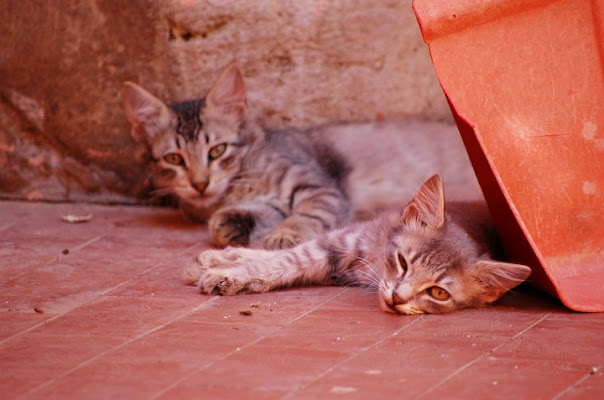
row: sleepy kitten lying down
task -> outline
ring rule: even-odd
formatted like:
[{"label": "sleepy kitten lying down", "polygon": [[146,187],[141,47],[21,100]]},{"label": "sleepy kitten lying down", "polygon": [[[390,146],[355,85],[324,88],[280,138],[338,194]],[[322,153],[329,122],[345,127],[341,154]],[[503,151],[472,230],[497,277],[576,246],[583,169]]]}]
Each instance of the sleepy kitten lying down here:
[{"label": "sleepy kitten lying down", "polygon": [[225,295],[262,292],[297,285],[359,285],[377,289],[382,310],[403,314],[444,313],[468,307],[480,307],[493,302],[527,278],[531,271],[527,266],[497,261],[497,240],[488,212],[482,203],[448,203],[446,212],[442,177],[437,174],[426,181],[402,212],[383,213],[372,220],[349,225],[289,249],[271,251],[258,249],[232,248],[204,251],[186,268],[185,275],[188,283],[197,284],[202,293]]}]

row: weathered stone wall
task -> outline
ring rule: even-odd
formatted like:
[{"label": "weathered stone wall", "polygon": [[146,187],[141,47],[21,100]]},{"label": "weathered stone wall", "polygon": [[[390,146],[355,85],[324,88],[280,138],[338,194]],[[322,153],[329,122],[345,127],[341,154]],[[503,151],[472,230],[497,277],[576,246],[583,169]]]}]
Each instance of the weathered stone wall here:
[{"label": "weathered stone wall", "polygon": [[419,116],[429,119],[447,119],[449,111],[435,76],[411,8],[411,0],[144,0],[56,0],[45,2],[30,0],[8,0],[0,2],[3,22],[0,26],[0,197],[50,200],[135,201],[146,191],[145,171],[133,158],[134,148],[123,113],[119,93],[123,80],[134,80],[169,103],[203,96],[224,66],[236,60],[245,72],[251,115],[267,127],[309,127],[325,123],[372,120],[377,115],[389,118]]}]

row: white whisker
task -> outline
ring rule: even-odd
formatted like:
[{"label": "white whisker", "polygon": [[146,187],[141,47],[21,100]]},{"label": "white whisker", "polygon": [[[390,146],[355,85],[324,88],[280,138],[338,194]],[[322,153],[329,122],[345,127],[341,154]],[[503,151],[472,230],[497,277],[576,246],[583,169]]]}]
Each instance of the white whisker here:
[{"label": "white whisker", "polygon": [[361,257],[358,257],[357,260],[364,264],[375,276],[375,277],[379,277],[379,275],[372,264],[368,261],[365,259]]},{"label": "white whisker", "polygon": [[378,280],[380,279],[380,275],[376,270],[375,266],[368,261],[362,257],[357,257],[357,260],[367,267],[373,274],[377,281]]},{"label": "white whisker", "polygon": [[358,269],[354,272],[360,273],[366,276],[369,285],[374,288],[379,288],[381,280],[378,274],[375,269],[368,261],[360,257],[356,259],[365,266],[369,271],[366,271],[362,269]]},{"label": "white whisker", "polygon": [[172,193],[173,192],[169,189],[165,188],[160,188],[162,189],[157,189],[150,192],[150,195],[153,197],[160,197],[168,195]]}]

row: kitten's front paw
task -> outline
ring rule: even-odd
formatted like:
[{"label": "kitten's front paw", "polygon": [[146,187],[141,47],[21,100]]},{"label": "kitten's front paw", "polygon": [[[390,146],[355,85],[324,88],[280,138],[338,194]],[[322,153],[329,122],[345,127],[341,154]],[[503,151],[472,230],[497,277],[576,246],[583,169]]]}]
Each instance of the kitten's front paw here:
[{"label": "kitten's front paw", "polygon": [[202,293],[210,295],[219,295],[223,296],[230,295],[236,295],[241,292],[250,292],[254,291],[249,286],[248,278],[237,273],[240,268],[231,268],[229,269],[212,269],[204,271],[198,281],[198,286],[201,292]]},{"label": "kitten's front paw", "polygon": [[242,258],[238,251],[242,249],[230,248],[232,249],[218,250],[208,250],[201,253],[185,267],[184,273],[185,281],[190,284],[196,284],[205,270],[212,268],[218,268],[230,266],[235,261]]},{"label": "kitten's front paw", "polygon": [[268,250],[286,249],[294,247],[303,242],[304,240],[303,236],[297,232],[291,229],[287,228],[279,228],[265,236],[263,243],[263,247]]},{"label": "kitten's front paw", "polygon": [[190,284],[192,285],[198,282],[201,275],[205,269],[197,260],[194,260],[185,266],[184,271],[184,279],[186,284]]},{"label": "kitten's front paw", "polygon": [[223,211],[215,214],[211,217],[208,223],[211,240],[212,244],[220,248],[231,246],[247,246],[250,240],[250,236],[256,224],[254,217],[250,214],[230,211]]}]

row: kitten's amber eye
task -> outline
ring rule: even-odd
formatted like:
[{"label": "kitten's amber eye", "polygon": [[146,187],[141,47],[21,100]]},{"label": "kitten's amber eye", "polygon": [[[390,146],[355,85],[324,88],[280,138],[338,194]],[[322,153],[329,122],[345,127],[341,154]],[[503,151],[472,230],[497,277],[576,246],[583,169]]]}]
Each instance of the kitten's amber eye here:
[{"label": "kitten's amber eye", "polygon": [[407,263],[405,258],[400,252],[397,255],[399,265],[402,270],[402,271],[404,275],[407,271]]},{"label": "kitten's amber eye", "polygon": [[427,289],[428,294],[432,297],[438,300],[445,300],[449,299],[450,295],[447,291],[437,286],[434,286]]},{"label": "kitten's amber eye", "polygon": [[185,165],[184,160],[181,155],[180,155],[176,153],[170,153],[166,155],[163,158],[164,161],[170,164],[176,165],[183,166]]},{"label": "kitten's amber eye", "polygon": [[209,150],[209,158],[210,160],[214,160],[218,158],[223,155],[226,150],[227,146],[227,145],[223,143],[224,144],[220,144],[213,147]]}]

